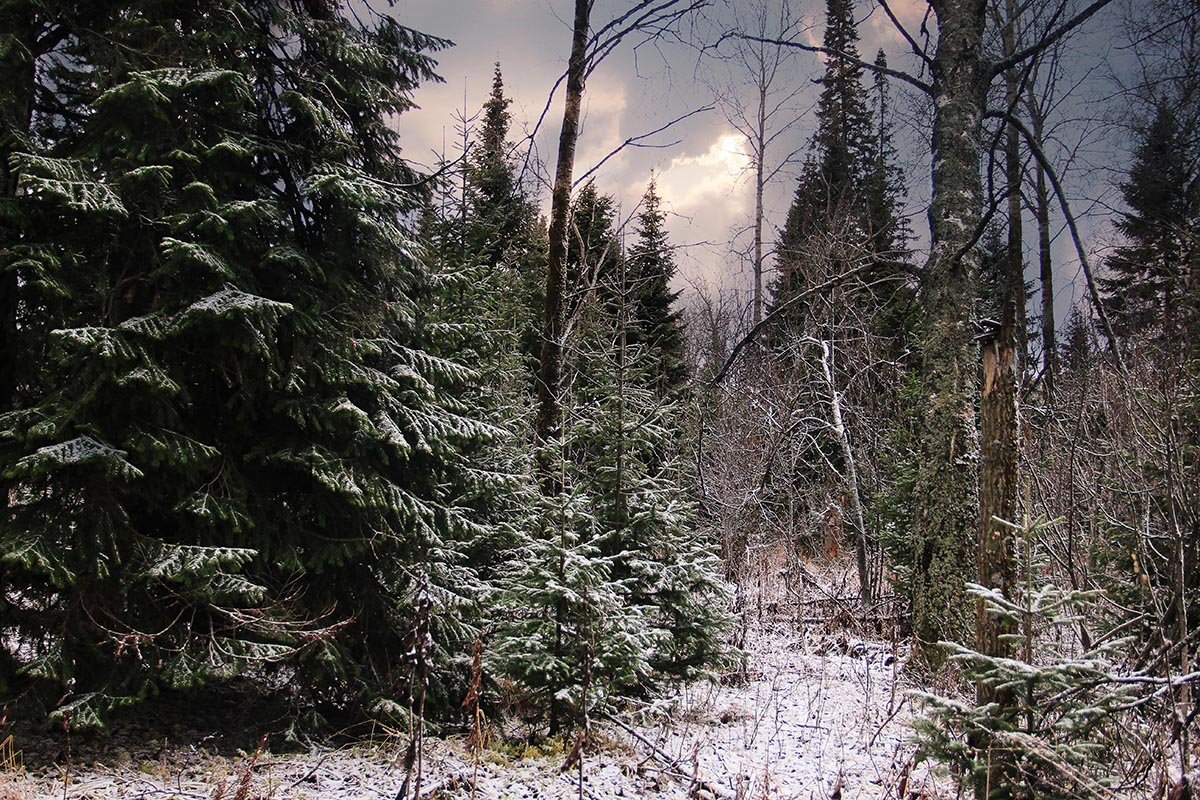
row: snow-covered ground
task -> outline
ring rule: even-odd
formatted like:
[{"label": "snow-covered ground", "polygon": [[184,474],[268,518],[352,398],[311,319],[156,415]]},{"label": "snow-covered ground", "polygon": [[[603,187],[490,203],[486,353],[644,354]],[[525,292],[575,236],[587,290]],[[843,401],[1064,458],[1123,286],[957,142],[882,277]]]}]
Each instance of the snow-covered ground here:
[{"label": "snow-covered ground", "polygon": [[[577,770],[560,774],[561,754],[551,758],[519,758],[489,749],[477,766],[461,740],[427,740],[422,777],[422,798],[522,798],[737,798],[741,800],[808,800],[812,798],[931,798],[951,795],[945,780],[932,780],[922,765],[912,769],[909,721],[912,713],[896,654],[889,645],[830,636],[807,642],[786,625],[772,623],[751,633],[745,646],[749,659],[748,679],[736,685],[694,684],[654,705],[653,713],[596,723],[598,745],[584,760],[582,794]],[[61,771],[29,764],[30,774],[23,782],[0,781],[0,800],[41,798],[224,800],[258,798],[328,800],[396,797],[404,780],[401,746],[374,745],[301,755],[260,755],[251,768],[246,760],[209,757],[191,747],[165,748],[156,760],[74,768],[65,788]]]},{"label": "snow-covered ground", "polygon": [[925,767],[912,768],[911,707],[901,675],[899,657],[888,644],[850,640],[840,636],[826,638],[815,651],[783,626],[754,634],[746,646],[752,671],[746,685],[723,687],[692,685],[683,693],[674,724],[656,731],[662,750],[684,763],[698,762],[700,776],[722,796],[749,798],[862,798],[907,797],[909,792],[924,790],[926,798],[936,796],[937,784],[928,777]]}]

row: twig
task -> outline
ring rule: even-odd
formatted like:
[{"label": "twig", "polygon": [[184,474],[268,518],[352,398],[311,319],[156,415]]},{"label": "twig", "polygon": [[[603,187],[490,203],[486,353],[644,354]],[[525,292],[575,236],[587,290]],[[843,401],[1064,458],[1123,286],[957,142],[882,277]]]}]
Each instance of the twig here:
[{"label": "twig", "polygon": [[627,147],[660,148],[672,146],[671,144],[661,145],[651,145],[643,144],[644,140],[664,131],[677,124],[693,116],[714,110],[715,106],[709,105],[688,112],[676,118],[654,130],[634,136],[628,138],[606,155],[597,163],[573,181],[573,188],[583,184],[587,179],[598,171],[607,162]]},{"label": "twig", "polygon": [[329,757],[330,753],[325,753],[311,769],[300,778],[290,784],[285,791],[290,791],[314,776],[319,769]]},{"label": "twig", "polygon": [[682,774],[686,774],[684,768],[679,761],[672,757],[633,728],[611,714],[602,714],[603,718],[615,724],[650,749],[654,755],[671,767]]},{"label": "twig", "polygon": [[[686,777],[687,773],[682,764],[638,732],[633,728],[614,716],[606,713],[601,716],[616,725],[650,749],[653,754],[680,776]],[[697,781],[697,785],[705,788],[715,796],[719,796],[716,787],[702,781]]]}]

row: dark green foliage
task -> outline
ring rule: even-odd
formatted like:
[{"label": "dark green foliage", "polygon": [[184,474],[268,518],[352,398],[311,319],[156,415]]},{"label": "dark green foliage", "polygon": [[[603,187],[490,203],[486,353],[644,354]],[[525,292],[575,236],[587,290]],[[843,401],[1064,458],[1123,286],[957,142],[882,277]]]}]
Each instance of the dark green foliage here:
[{"label": "dark green foliage", "polygon": [[871,116],[862,86],[863,69],[854,62],[859,56],[857,47],[859,38],[854,18],[853,0],[827,0],[823,46],[836,53],[827,56],[817,112],[817,130],[813,137],[810,188],[817,199],[818,207],[835,208],[845,203],[856,204],[863,193],[870,164],[875,160],[877,147]]},{"label": "dark green foliage", "polygon": [[[872,250],[879,255],[881,267],[898,266],[908,261],[909,253],[908,245],[912,237],[911,226],[902,212],[905,198],[905,180],[903,172],[895,162],[896,152],[893,137],[890,100],[886,75],[877,71],[874,75],[874,133],[871,143],[874,148],[867,172],[865,183],[868,229],[872,239]],[[877,52],[875,65],[881,69],[887,69],[886,57],[882,49]],[[888,274],[886,267],[882,273]]]},{"label": "dark green foliage", "polygon": [[581,361],[569,421],[567,453],[575,459],[567,468],[574,487],[590,499],[590,508],[602,527],[596,543],[603,555],[614,558],[613,575],[627,587],[624,593],[628,605],[644,609],[651,643],[645,656],[653,670],[650,678],[693,678],[721,662],[725,606],[712,544],[694,529],[694,508],[684,488],[689,482],[688,468],[678,447],[681,409],[658,392],[661,353],[650,347],[630,345],[617,321],[600,319],[581,341]]},{"label": "dark green foliage", "polygon": [[627,345],[636,347],[644,344],[651,358],[657,362],[652,371],[654,385],[660,395],[677,395],[687,379],[681,313],[675,306],[681,292],[672,289],[670,285],[676,274],[674,254],[667,235],[665,214],[652,179],[643,197],[635,231],[635,239],[627,254],[626,279],[629,289],[629,307],[630,323],[627,328]]},{"label": "dark green foliage", "polygon": [[489,661],[490,668],[513,682],[538,716],[548,715],[552,734],[615,698],[641,684],[650,670],[645,656],[653,644],[644,609],[628,603],[629,578],[622,581],[614,575],[615,556],[602,554],[596,542],[603,535],[587,497],[572,490],[556,499],[539,497],[538,508],[543,527],[534,531],[519,551],[511,573],[500,582],[497,598],[498,625]]},{"label": "dark green foliage", "polygon": [[988,697],[1007,696],[1008,703],[978,702],[917,692],[924,708],[917,722],[918,738],[923,755],[949,765],[961,783],[977,786],[976,796],[997,800],[1012,798],[1048,798],[1066,800],[1083,797],[1109,797],[1117,779],[1112,770],[1112,750],[1122,736],[1123,714],[1136,704],[1136,680],[1118,680],[1124,640],[1109,639],[1096,647],[1077,641],[1082,620],[1095,619],[1101,609],[1099,592],[1070,591],[1035,584],[1034,566],[1046,558],[1037,539],[1049,525],[1043,521],[1023,529],[1027,573],[1018,597],[1004,597],[999,591],[971,584],[970,593],[981,602],[984,613],[1005,618],[1016,633],[1004,637],[1014,657],[1004,658],[986,655],[956,643],[942,642],[951,660],[961,666],[966,680],[986,688]]},{"label": "dark green foliage", "polygon": [[1127,337],[1152,332],[1165,339],[1175,336],[1189,322],[1200,318],[1189,312],[1196,300],[1188,294],[1195,291],[1198,253],[1197,238],[1200,233],[1200,183],[1196,181],[1195,149],[1174,108],[1164,100],[1155,108],[1152,122],[1138,132],[1138,144],[1128,178],[1121,188],[1128,210],[1116,224],[1128,242],[1105,261],[1109,276],[1101,282],[1117,334]]},{"label": "dark green foliage", "polygon": [[917,437],[920,423],[920,389],[917,370],[909,370],[903,374],[897,394],[896,417],[891,420],[883,436],[883,446],[878,450],[877,463],[881,486],[865,501],[865,515],[868,527],[876,536],[894,574],[896,586],[907,586],[913,569],[913,556],[911,530],[916,507],[916,483],[919,464]]},{"label": "dark green foliage", "polygon": [[782,276],[774,291],[776,305],[803,286],[792,286],[788,279],[796,262],[814,258],[814,253],[824,252],[829,247],[811,240],[827,232],[835,235],[844,217],[857,216],[863,211],[869,167],[877,157],[872,122],[862,84],[862,68],[856,65],[858,36],[854,21],[852,0],[827,0],[823,46],[845,56],[830,54],[827,58],[817,110],[817,128],[810,142],[809,151],[781,236],[778,255]]},{"label": "dark green foliage", "polygon": [[552,731],[573,723],[622,694],[643,692],[665,679],[692,679],[722,663],[726,605],[711,545],[693,530],[691,505],[684,490],[689,480],[679,455],[680,419],[670,395],[680,392],[681,334],[669,282],[675,270],[658,200],[651,190],[639,221],[637,242],[626,259],[621,252],[613,201],[588,184],[574,201],[569,261],[572,331],[569,393],[564,399],[564,435],[550,446],[563,494],[543,499],[498,598],[501,615],[493,653],[493,667],[520,687],[549,718]]},{"label": "dark green foliage", "polygon": [[418,574],[436,598],[433,640],[452,654],[466,637],[474,578],[459,545],[479,533],[456,499],[472,479],[465,454],[490,435],[489,428],[463,415],[445,390],[468,379],[462,366],[427,353],[420,304],[431,288],[405,223],[421,200],[401,159],[391,118],[410,106],[409,91],[433,77],[430,53],[444,44],[376,15],[365,26],[332,13],[311,16],[280,3],[227,0],[194,8],[146,0],[98,16],[87,38],[73,40],[56,66],[58,99],[71,109],[41,147],[17,154],[23,172],[19,202],[29,224],[19,246],[7,249],[5,268],[25,276],[26,348],[48,356],[27,365],[17,409],[0,417],[0,447],[15,502],[3,513],[0,552],[14,609],[5,629],[34,654],[21,670],[43,698],[54,699],[69,680],[75,686],[58,713],[72,708],[76,725],[100,720],[97,713],[162,686],[187,687],[286,664],[305,703],[321,711],[359,713],[405,684],[410,667],[403,658]]},{"label": "dark green foliage", "polygon": [[446,44],[370,11],[343,14],[335,4],[229,0],[190,6],[164,0],[90,4],[73,25],[55,25],[55,5],[0,0],[0,71],[19,80],[0,89],[5,168],[0,206],[0,581],[0,691],[77,728],[104,724],[105,713],[165,689],[187,690],[244,676],[264,689],[287,682],[294,723],[451,713],[461,703],[471,643],[493,634],[490,664],[541,699],[544,690],[580,710],[667,678],[691,678],[720,661],[724,604],[707,544],[691,534],[674,398],[685,380],[670,246],[653,192],[639,221],[638,246],[625,262],[610,199],[588,187],[577,197],[570,265],[579,361],[562,453],[567,493],[544,501],[534,489],[528,431],[546,246],[544,226],[510,156],[508,104],[498,68],[475,144],[465,122],[463,167],[443,180],[425,179],[404,164],[394,124],[418,83],[434,79],[432,54]]},{"label": "dark green foliage", "polygon": [[1089,369],[1095,352],[1095,337],[1093,327],[1090,320],[1077,306],[1068,318],[1061,340],[1059,357],[1065,370],[1073,373]]},{"label": "dark green foliage", "polygon": [[[464,173],[443,178],[422,215],[422,234],[440,273],[438,300],[427,321],[439,344],[474,368],[477,374],[454,394],[476,416],[487,420],[503,434],[480,454],[480,476],[467,501],[488,530],[468,545],[467,556],[485,586],[486,670],[521,700],[530,717],[556,733],[629,692],[643,693],[663,680],[695,678],[721,662],[725,604],[710,546],[692,532],[686,473],[679,458],[679,415],[668,396],[682,393],[682,332],[670,285],[675,267],[658,198],[651,192],[639,219],[634,248],[624,257],[614,201],[587,184],[573,202],[568,257],[571,359],[563,439],[549,444],[563,494],[543,498],[534,486],[528,437],[532,379],[520,362],[528,306],[511,289],[521,286],[526,268],[544,265],[543,238],[530,235],[531,207],[512,175],[504,143],[507,105],[498,76],[480,128],[466,132],[464,148],[473,155]],[[519,215],[525,228],[509,227],[510,215]]]},{"label": "dark green foliage", "polygon": [[[1140,446],[1131,446],[1127,457],[1153,485],[1138,502],[1146,503],[1145,513],[1168,534],[1169,547],[1144,549],[1139,567],[1148,582],[1171,597],[1165,608],[1151,612],[1164,633],[1151,627],[1146,633],[1151,642],[1161,636],[1181,638],[1200,614],[1200,518],[1188,509],[1200,483],[1200,405],[1196,401],[1200,377],[1200,223],[1200,184],[1197,180],[1194,104],[1184,90],[1175,101],[1171,91],[1163,91],[1153,104],[1149,122],[1137,132],[1137,145],[1122,193],[1128,209],[1116,223],[1125,241],[1106,261],[1108,275],[1101,283],[1114,328],[1133,362],[1153,370],[1138,390],[1140,407],[1154,419],[1171,420],[1171,432],[1155,452],[1139,452]],[[1127,545],[1114,553],[1119,562],[1152,523],[1140,523],[1114,531],[1112,538]]]},{"label": "dark green foliage", "polygon": [[477,140],[471,147],[465,178],[466,251],[473,266],[485,267],[498,281],[495,288],[508,296],[507,323],[516,328],[522,351],[529,362],[535,360],[539,349],[542,301],[547,244],[545,226],[519,177],[508,138],[510,124],[509,99],[505,96],[502,76],[498,63],[494,72],[492,92],[485,106]]},{"label": "dark green foliage", "polygon": [[589,181],[580,189],[572,203],[565,272],[567,321],[578,321],[588,308],[590,300],[596,297],[603,298],[610,314],[615,310],[610,289],[618,279],[620,262],[625,258],[617,230],[620,222],[616,219],[615,202],[612,197],[599,193],[593,182]]},{"label": "dark green foliage", "polygon": [[584,702],[591,713],[624,693],[643,692],[665,680],[697,678],[725,662],[726,599],[712,545],[693,529],[693,509],[683,488],[688,478],[678,455],[678,411],[656,393],[657,359],[647,347],[629,348],[614,320],[593,313],[577,341],[579,360],[558,459],[564,494],[540,503],[539,523],[517,557],[512,577],[502,582],[502,614],[493,655],[493,667],[523,688],[543,712],[552,708],[552,697],[565,701],[571,721],[580,718]]},{"label": "dark green foliage", "polygon": [[[910,541],[917,421],[902,396],[907,371],[915,365],[915,331],[920,321],[909,259],[910,229],[903,214],[904,177],[897,165],[892,132],[892,113],[886,79],[876,76],[873,93],[863,87],[853,0],[829,0],[826,5],[825,67],[814,132],[777,250],[779,275],[771,288],[770,306],[776,321],[769,333],[771,348],[799,385],[826,386],[826,366],[832,390],[836,389],[856,467],[853,491],[868,521],[856,544],[862,554],[862,581],[870,580],[879,545],[898,556]],[[807,498],[804,507],[772,498],[780,508],[793,508],[791,524],[840,497],[845,517],[851,518],[846,459],[838,440],[822,433],[799,459],[794,486],[780,488],[785,495],[802,486]],[[829,399],[823,390],[807,399],[807,419],[829,419]],[[910,553],[894,565],[911,565]],[[881,53],[876,63],[886,66]]]},{"label": "dark green foliage", "polygon": [[[902,212],[904,201],[904,177],[896,162],[886,78],[876,75],[873,110],[862,84],[863,70],[856,64],[858,39],[851,0],[828,0],[823,46],[834,52],[827,55],[816,117],[818,121],[778,245],[778,276],[771,287],[771,308],[786,305],[785,322],[775,338],[805,331],[808,302],[791,302],[795,295],[851,270],[863,270],[855,282],[867,285],[875,306],[873,329],[895,343],[895,353],[900,353],[915,323],[912,283],[907,274],[911,230]],[[887,66],[881,51],[876,63]]]}]

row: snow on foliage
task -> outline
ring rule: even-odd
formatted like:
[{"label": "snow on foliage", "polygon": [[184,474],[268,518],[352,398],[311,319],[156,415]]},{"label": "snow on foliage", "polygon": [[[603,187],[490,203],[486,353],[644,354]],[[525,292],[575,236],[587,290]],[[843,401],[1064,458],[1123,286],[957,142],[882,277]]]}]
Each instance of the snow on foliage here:
[{"label": "snow on foliage", "polygon": [[17,474],[28,475],[45,474],[64,467],[97,464],[110,476],[120,476],[127,479],[141,477],[143,473],[125,459],[126,453],[88,435],[84,435],[60,443],[43,447],[18,461],[15,468]]}]

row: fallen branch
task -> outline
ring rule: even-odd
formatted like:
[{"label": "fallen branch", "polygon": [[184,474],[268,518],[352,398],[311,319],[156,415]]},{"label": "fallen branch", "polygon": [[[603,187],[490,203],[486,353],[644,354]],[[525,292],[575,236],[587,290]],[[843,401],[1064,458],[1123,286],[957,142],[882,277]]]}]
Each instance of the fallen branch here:
[{"label": "fallen branch", "polygon": [[[610,714],[602,714],[603,718],[619,727],[651,750],[652,754],[662,761],[674,771],[678,777],[687,779],[687,772],[685,768],[679,761],[668,754],[633,728],[616,717]],[[715,797],[722,796],[716,788],[702,781],[697,781],[698,787],[707,790]]]},{"label": "fallen branch", "polygon": [[318,760],[316,764],[301,777],[293,782],[285,790],[289,792],[298,786],[312,778],[329,757],[330,753],[326,753]]}]

